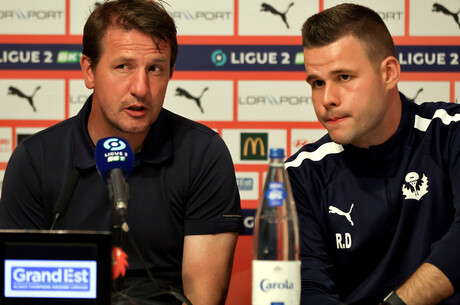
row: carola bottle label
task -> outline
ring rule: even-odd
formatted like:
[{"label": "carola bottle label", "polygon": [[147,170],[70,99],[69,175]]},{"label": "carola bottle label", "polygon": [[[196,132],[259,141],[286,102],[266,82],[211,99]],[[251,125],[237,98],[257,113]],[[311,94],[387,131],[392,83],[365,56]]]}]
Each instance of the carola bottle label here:
[{"label": "carola bottle label", "polygon": [[253,260],[252,265],[252,305],[300,305],[300,299],[301,283],[300,278],[300,261],[280,261],[258,260]]}]

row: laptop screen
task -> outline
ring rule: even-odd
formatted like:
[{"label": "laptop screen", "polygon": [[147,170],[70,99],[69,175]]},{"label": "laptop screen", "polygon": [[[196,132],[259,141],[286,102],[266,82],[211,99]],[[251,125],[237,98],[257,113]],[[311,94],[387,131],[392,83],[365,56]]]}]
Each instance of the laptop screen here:
[{"label": "laptop screen", "polygon": [[70,304],[92,305],[101,304],[110,304],[111,282],[111,258],[112,238],[110,232],[90,231],[48,231],[0,230],[0,267],[3,275],[0,279],[0,286],[3,293],[0,295],[1,304],[10,305],[20,304],[24,305],[57,304],[65,305]]}]

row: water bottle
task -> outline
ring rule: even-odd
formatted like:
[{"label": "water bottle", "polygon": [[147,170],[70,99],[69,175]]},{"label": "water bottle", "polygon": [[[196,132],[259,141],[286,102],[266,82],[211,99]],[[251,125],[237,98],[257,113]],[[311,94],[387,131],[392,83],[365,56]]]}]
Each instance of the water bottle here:
[{"label": "water bottle", "polygon": [[299,305],[301,285],[300,274],[298,221],[297,214],[287,173],[284,167],[284,148],[271,148],[270,153],[270,162],[255,218],[253,234],[252,290],[252,305]]}]

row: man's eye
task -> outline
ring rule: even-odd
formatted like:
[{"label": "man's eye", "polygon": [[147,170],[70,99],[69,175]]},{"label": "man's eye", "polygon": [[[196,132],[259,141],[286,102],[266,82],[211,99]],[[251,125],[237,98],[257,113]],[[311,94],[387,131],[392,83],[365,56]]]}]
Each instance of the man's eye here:
[{"label": "man's eye", "polygon": [[323,86],[325,82],[321,80],[317,80],[315,81],[311,84],[315,87],[321,87]]},{"label": "man's eye", "polygon": [[342,80],[346,80],[345,81],[350,79],[352,77],[349,75],[340,75],[340,79]]}]

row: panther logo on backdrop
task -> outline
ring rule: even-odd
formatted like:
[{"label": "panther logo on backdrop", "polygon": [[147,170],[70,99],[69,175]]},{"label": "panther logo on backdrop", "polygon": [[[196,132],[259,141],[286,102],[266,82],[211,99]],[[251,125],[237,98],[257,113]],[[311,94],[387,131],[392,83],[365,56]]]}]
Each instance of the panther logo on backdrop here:
[{"label": "panther logo on backdrop", "polygon": [[206,87],[202,90],[201,94],[197,97],[196,97],[191,94],[186,90],[182,88],[178,87],[177,86],[175,95],[178,96],[182,96],[186,98],[194,101],[199,109],[200,109],[201,113],[204,113],[204,111],[202,107],[202,104],[201,99],[206,91],[208,90],[208,87]]},{"label": "panther logo on backdrop", "polygon": [[406,97],[408,101],[413,102],[415,103],[417,98],[419,95],[424,89],[422,88],[420,88],[417,92],[414,97],[411,98],[407,97],[407,94]]},{"label": "panther logo on backdrop", "polygon": [[34,91],[31,95],[27,95],[22,92],[22,90],[12,86],[11,85],[8,89],[8,95],[15,95],[19,97],[19,98],[26,99],[31,107],[35,113],[37,110],[35,106],[34,101],[33,99],[38,90],[42,87],[41,86],[37,86]]},{"label": "panther logo on backdrop", "polygon": [[444,15],[451,16],[459,27],[460,29],[460,18],[459,20],[460,9],[456,12],[452,12],[444,6],[443,5],[438,3],[434,3],[433,5],[432,12],[440,12],[444,14]]},{"label": "panther logo on backdrop", "polygon": [[280,16],[282,20],[285,24],[288,29],[289,29],[289,25],[287,21],[287,14],[292,6],[294,5],[294,2],[291,2],[288,6],[286,10],[283,12],[278,11],[278,10],[271,5],[266,3],[262,3],[261,6],[261,11],[264,12],[270,12],[271,14]]}]

